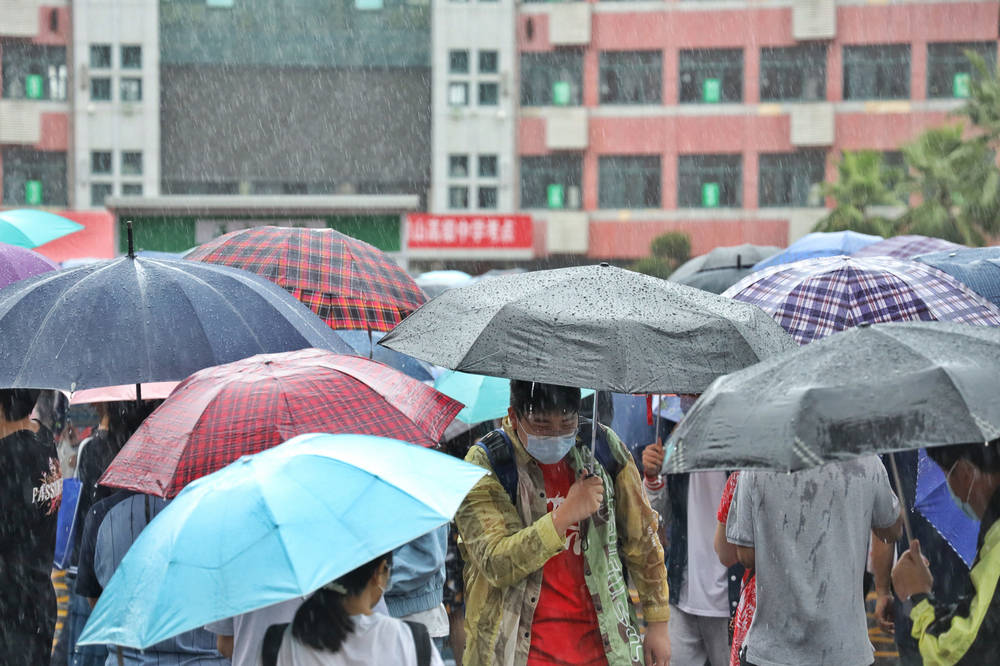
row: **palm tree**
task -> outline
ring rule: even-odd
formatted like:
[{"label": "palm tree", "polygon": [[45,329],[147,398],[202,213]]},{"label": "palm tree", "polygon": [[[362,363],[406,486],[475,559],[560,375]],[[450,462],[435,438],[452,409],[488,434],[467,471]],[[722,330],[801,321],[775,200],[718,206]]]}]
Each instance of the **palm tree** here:
[{"label": "palm tree", "polygon": [[896,190],[904,175],[902,169],[887,165],[879,151],[872,150],[844,151],[837,165],[838,176],[836,182],[824,184],[823,195],[833,198],[836,204],[835,208],[815,226],[814,230],[826,232],[849,230],[874,235],[889,235],[892,228],[891,220],[870,213],[870,207],[885,205],[899,205],[901,201]]}]

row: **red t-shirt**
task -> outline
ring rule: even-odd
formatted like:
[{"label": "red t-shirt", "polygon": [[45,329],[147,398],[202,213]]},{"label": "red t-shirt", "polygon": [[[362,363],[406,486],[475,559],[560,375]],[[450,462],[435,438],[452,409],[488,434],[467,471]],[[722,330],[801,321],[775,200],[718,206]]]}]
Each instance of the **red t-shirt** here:
[{"label": "red t-shirt", "polygon": [[[592,599],[586,585],[579,524],[575,524],[568,530],[567,549],[548,560],[544,566],[541,590],[533,618],[530,649],[527,661],[527,666],[570,665],[605,666],[607,661]],[[558,507],[566,497],[575,477],[573,470],[565,461],[550,465],[539,464],[543,474],[549,512]]]}]

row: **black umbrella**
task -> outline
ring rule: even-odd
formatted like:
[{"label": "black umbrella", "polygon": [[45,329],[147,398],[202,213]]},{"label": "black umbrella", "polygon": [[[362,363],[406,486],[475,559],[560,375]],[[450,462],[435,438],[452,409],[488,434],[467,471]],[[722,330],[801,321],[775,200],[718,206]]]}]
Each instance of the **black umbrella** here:
[{"label": "black umbrella", "polygon": [[675,473],[717,469],[763,469],[792,471],[865,455],[951,444],[992,441],[1000,435],[1000,329],[939,322],[906,322],[865,326],[841,332],[719,379],[702,395],[668,439],[664,472]]},{"label": "black umbrella", "polygon": [[772,354],[796,346],[789,336],[763,310],[688,287],[604,264],[506,276],[447,291],[412,314],[382,339],[380,344],[425,361],[464,372],[627,393],[700,393],[717,377],[752,364]]},{"label": "black umbrella", "polygon": [[761,246],[750,244],[744,244],[736,246],[717,247],[708,253],[689,260],[676,269],[667,279],[717,294],[721,293],[751,273],[755,264],[777,254],[782,249],[775,246]]},{"label": "black umbrella", "polygon": [[315,347],[352,355],[353,350],[314,314],[282,288],[246,271],[198,262],[137,257],[131,255],[36,276],[0,290],[0,387],[27,387],[75,391],[88,388],[138,383],[181,380],[198,370],[255,355]]}]

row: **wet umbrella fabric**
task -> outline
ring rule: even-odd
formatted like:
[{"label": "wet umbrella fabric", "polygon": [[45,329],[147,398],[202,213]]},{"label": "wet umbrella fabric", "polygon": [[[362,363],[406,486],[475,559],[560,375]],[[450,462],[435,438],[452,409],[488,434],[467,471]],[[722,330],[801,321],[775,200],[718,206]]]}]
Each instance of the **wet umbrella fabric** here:
[{"label": "wet umbrella fabric", "polygon": [[386,334],[382,332],[372,332],[356,330],[344,330],[336,332],[358,355],[378,361],[422,382],[433,382],[434,378],[428,366],[420,360],[391,350],[376,343]]},{"label": "wet umbrella fabric", "polygon": [[41,210],[31,209],[17,209],[15,210],[0,211],[0,242],[27,248],[34,248],[85,228],[72,220]]},{"label": "wet umbrella fabric", "polygon": [[754,265],[782,251],[779,247],[745,244],[738,246],[718,247],[706,254],[691,259],[683,264],[666,279],[714,293],[719,294],[751,273]]},{"label": "wet umbrella fabric", "polygon": [[1000,306],[1000,246],[979,248],[965,248],[948,252],[931,253],[918,256],[915,260],[947,273],[995,304]]},{"label": "wet umbrella fabric", "polygon": [[881,236],[862,234],[850,230],[840,232],[813,232],[794,242],[788,248],[757,264],[753,269],[757,271],[774,266],[820,257],[844,255],[850,255],[869,245],[884,240]]},{"label": "wet umbrella fabric", "polygon": [[975,557],[980,523],[968,517],[954,502],[947,486],[945,474],[938,465],[928,457],[925,450],[921,450],[918,457],[917,470],[916,500],[914,508],[920,512],[970,568]]},{"label": "wet umbrella fabric", "polygon": [[917,255],[941,251],[952,251],[966,247],[943,239],[918,235],[901,235],[891,237],[864,247],[851,255],[857,257],[867,257],[886,256],[905,260],[912,259]]},{"label": "wet umbrella fabric", "polygon": [[0,386],[74,390],[130,384],[181,380],[199,369],[259,354],[314,347],[345,353],[353,353],[321,320],[279,287],[253,274],[225,267],[186,261],[123,257],[31,277],[0,291]]},{"label": "wet umbrella fabric", "polygon": [[602,265],[542,271],[501,277],[445,292],[410,316],[380,342],[385,346],[443,367],[471,373],[629,393],[666,392],[699,393],[715,378],[795,345],[763,311],[700,290],[610,266]]},{"label": "wet umbrella fabric", "polygon": [[25,248],[0,242],[0,288],[32,276],[59,269],[57,265],[42,255]]},{"label": "wet umbrella fabric", "polygon": [[792,471],[871,454],[950,444],[990,441],[1000,436],[1000,403],[994,398],[1000,390],[1000,329],[939,322],[903,322],[853,328],[718,379],[699,399],[677,427],[667,444],[666,473],[734,469],[764,469]]},{"label": "wet umbrella fabric", "polygon": [[362,435],[306,434],[261,453],[243,458],[191,484],[151,521],[132,546],[101,596],[77,644],[109,644],[143,648],[185,631],[309,593],[362,564],[449,522],[466,494],[487,471],[450,456],[399,441]]},{"label": "wet umbrella fabric", "polygon": [[229,233],[194,249],[186,255],[187,259],[241,268],[262,276],[286,289],[323,319],[331,328],[387,331],[426,301],[426,297],[410,276],[387,255],[373,246],[331,229],[297,228],[264,226]]},{"label": "wet umbrella fabric", "polygon": [[865,324],[913,320],[940,320],[979,325],[1000,326],[1000,309],[946,274],[917,263],[884,257],[859,258],[840,256],[807,260],[756,272],[722,294],[758,306],[768,313],[801,344],[820,339],[834,332]]},{"label": "wet umbrella fabric", "polygon": [[197,372],[181,384],[132,436],[101,478],[101,484],[164,497],[174,497],[189,483],[221,468],[240,457],[271,448],[295,436],[309,432],[358,433],[396,438],[427,447],[435,447],[462,405],[426,385],[380,363],[356,356],[337,355],[314,348],[286,353],[261,355]]}]

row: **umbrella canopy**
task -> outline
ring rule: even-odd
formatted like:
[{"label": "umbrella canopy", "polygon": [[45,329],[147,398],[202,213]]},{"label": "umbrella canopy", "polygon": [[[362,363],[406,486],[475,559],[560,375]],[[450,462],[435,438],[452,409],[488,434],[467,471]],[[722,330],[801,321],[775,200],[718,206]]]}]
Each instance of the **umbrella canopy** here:
[{"label": "umbrella canopy", "polygon": [[415,278],[416,283],[429,298],[434,298],[449,289],[467,284],[472,280],[472,276],[462,271],[454,270],[437,270],[423,273]]},{"label": "umbrella canopy", "polygon": [[920,450],[917,467],[916,500],[914,508],[918,510],[963,560],[970,569],[976,554],[979,529],[979,522],[968,517],[954,502],[947,486],[945,474],[938,465],[927,456],[925,450]]},{"label": "umbrella canopy", "polygon": [[440,366],[471,373],[629,393],[664,392],[699,393],[716,377],[753,363],[795,344],[763,311],[710,293],[604,264],[510,275],[447,291],[415,312],[380,341],[385,346]]},{"label": "umbrella canopy", "polygon": [[813,232],[793,243],[783,251],[757,264],[753,269],[758,271],[770,267],[818,257],[822,257],[852,254],[869,245],[884,240],[881,236],[862,234],[851,231],[839,232]]},{"label": "umbrella canopy", "polygon": [[1000,309],[944,273],[916,263],[884,257],[860,258],[840,256],[812,259],[756,272],[722,294],[761,307],[801,344],[821,338],[833,332],[864,324],[912,320],[940,320],[979,325],[1000,326]]},{"label": "umbrella canopy", "polygon": [[918,255],[932,252],[957,250],[966,247],[943,239],[918,235],[899,235],[868,245],[853,253],[854,257],[864,257],[887,256],[903,260],[911,259]]},{"label": "umbrella canopy", "polygon": [[390,437],[434,448],[462,405],[430,387],[380,363],[356,356],[345,356],[314,349],[259,356],[199,371],[179,385],[170,398],[145,420],[104,473],[100,484],[171,498],[192,481],[217,470],[240,457],[271,448],[295,436],[309,432],[358,433]]},{"label": "umbrella canopy", "polygon": [[[123,385],[94,388],[74,392],[70,395],[69,404],[72,405],[90,404],[102,402],[123,401],[129,401],[138,399],[135,383]],[[155,382],[151,383],[141,384],[140,388],[142,400],[154,400],[167,398],[179,382]]]},{"label": "umbrella canopy", "polygon": [[373,359],[391,367],[419,381],[426,382],[433,382],[434,378],[426,364],[417,359],[376,344],[385,335],[384,331],[374,332],[355,330],[343,330],[336,332],[358,355]]},{"label": "umbrella canopy", "polygon": [[[464,423],[473,424],[504,417],[507,413],[510,402],[510,379],[450,371],[446,371],[433,383],[436,390],[458,401],[464,405],[456,418]],[[588,397],[594,393],[590,388],[581,392],[581,397]]]},{"label": "umbrella canopy", "polygon": [[42,255],[20,246],[0,243],[0,288],[35,275],[59,269],[57,265]]},{"label": "umbrella canopy", "polygon": [[738,246],[718,247],[708,253],[689,260],[683,264],[666,279],[714,293],[720,293],[751,273],[754,265],[780,252],[781,248],[774,246],[761,246],[748,244]]},{"label": "umbrella canopy", "polygon": [[665,473],[718,469],[767,469],[791,471],[872,454],[948,444],[991,441],[1000,435],[1000,333],[999,329],[938,322],[907,322],[864,326],[839,333],[716,380],[694,405],[669,438]]},{"label": "umbrella canopy", "polygon": [[78,644],[110,644],[142,648],[185,631],[309,593],[366,562],[449,522],[465,495],[487,471],[450,456],[394,440],[362,435],[306,434],[262,453],[246,457],[190,485],[146,527],[127,553],[102,594]]},{"label": "umbrella canopy", "polygon": [[13,210],[0,211],[0,242],[27,248],[34,248],[85,228],[72,220],[41,210],[31,209],[17,209]]},{"label": "umbrella canopy", "polygon": [[354,329],[387,331],[427,300],[410,276],[382,251],[366,243],[331,229],[297,228],[263,226],[229,233],[194,249],[186,255],[187,259],[241,268],[258,274],[286,289],[323,319],[332,329]]},{"label": "umbrella canopy", "polygon": [[225,267],[178,260],[123,257],[35,276],[0,291],[0,386],[76,390],[138,383],[180,381],[197,370],[258,354],[314,347],[351,354],[351,349],[315,315],[279,287],[253,274]]},{"label": "umbrella canopy", "polygon": [[951,275],[959,281],[1000,307],[1000,245],[982,248],[964,248],[952,251],[927,254],[916,257],[916,261],[926,264]]}]

